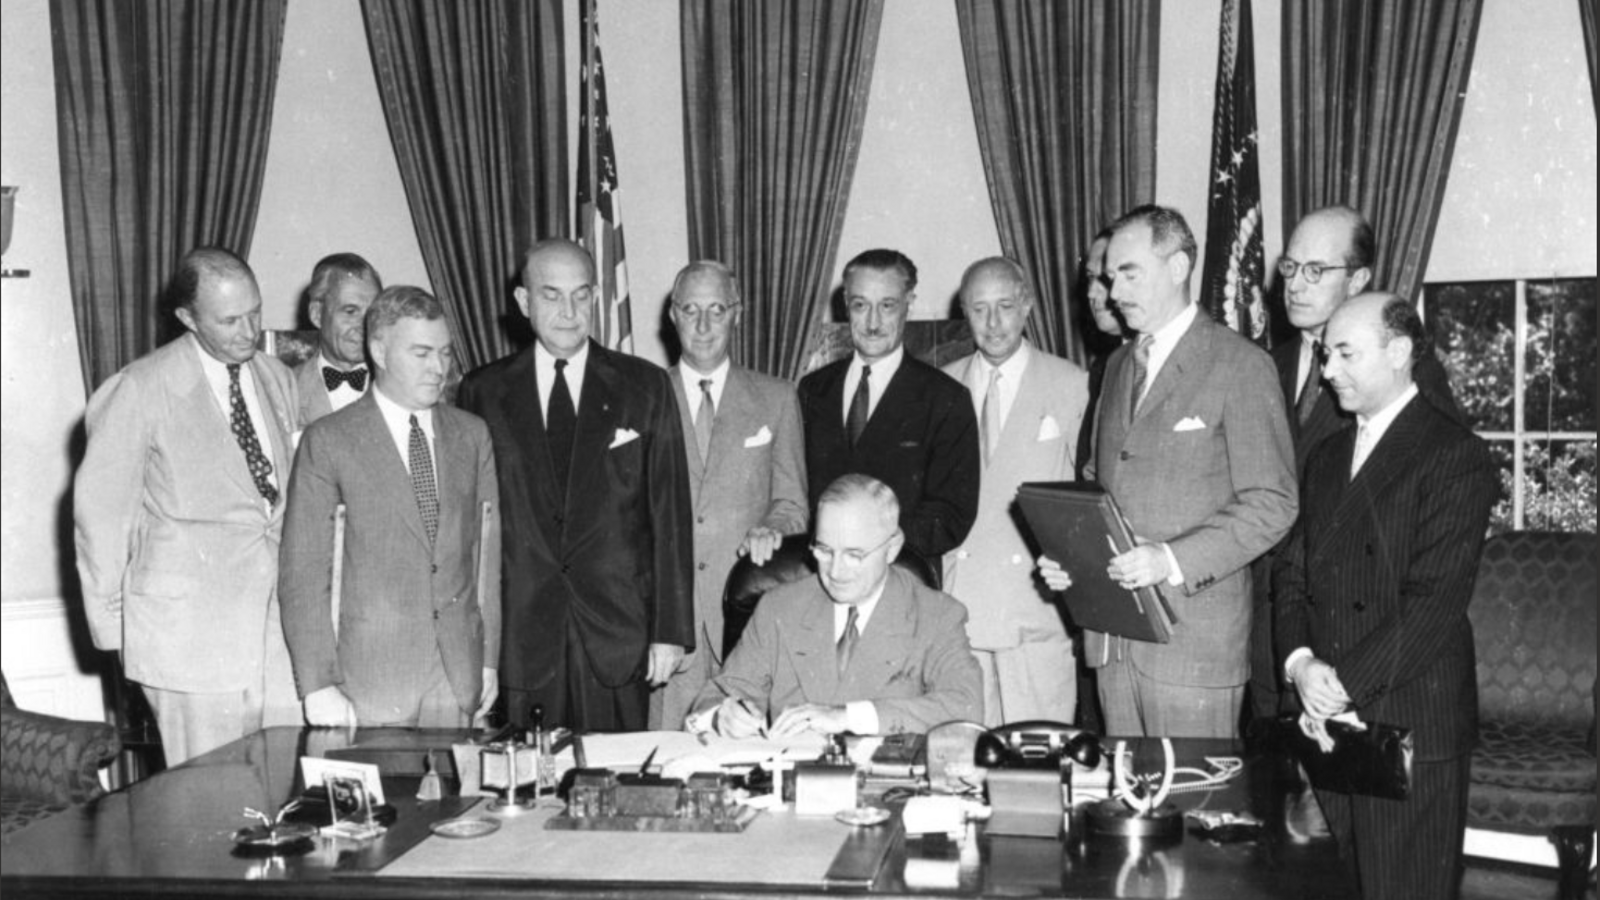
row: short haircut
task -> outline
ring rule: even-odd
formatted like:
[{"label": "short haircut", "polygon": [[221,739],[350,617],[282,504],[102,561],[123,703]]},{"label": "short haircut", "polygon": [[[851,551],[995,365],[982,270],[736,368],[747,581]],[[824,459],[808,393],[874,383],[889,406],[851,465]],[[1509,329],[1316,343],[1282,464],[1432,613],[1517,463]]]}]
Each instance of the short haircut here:
[{"label": "short haircut", "polygon": [[181,260],[169,290],[169,302],[173,309],[187,308],[192,310],[205,279],[218,280],[235,278],[247,280],[253,286],[258,286],[252,270],[239,256],[225,249],[214,247],[201,247],[188,252]]},{"label": "short haircut", "polygon": [[1031,302],[1034,296],[1033,287],[1025,269],[1016,261],[1004,256],[992,256],[973,263],[965,271],[960,282],[959,295],[964,303],[969,283],[981,275],[993,273],[1000,274],[1018,288],[1020,297],[1026,302]]},{"label": "short haircut", "polygon": [[336,253],[324,257],[316,263],[307,292],[309,303],[324,304],[337,284],[344,279],[353,278],[369,281],[381,291],[383,287],[380,276],[367,260],[355,253]]},{"label": "short haircut", "polygon": [[1416,307],[1412,302],[1398,295],[1388,294],[1381,310],[1381,324],[1385,345],[1392,339],[1403,337],[1408,338],[1413,342],[1410,357],[1413,364],[1421,360],[1424,355],[1432,352],[1432,341],[1431,336]]},{"label": "short haircut", "polygon": [[849,473],[834,480],[820,495],[817,504],[819,510],[823,506],[844,504],[857,498],[864,498],[872,501],[879,514],[880,523],[888,527],[899,529],[900,504],[892,488],[880,481],[865,474]]},{"label": "short haircut", "polygon": [[382,333],[395,325],[403,318],[434,320],[443,318],[445,314],[442,304],[431,294],[419,287],[407,285],[396,285],[382,290],[369,307],[366,313],[364,323],[368,340],[377,340]]},{"label": "short haircut", "polygon": [[877,271],[894,271],[900,273],[907,292],[914,290],[917,284],[917,268],[909,258],[898,250],[882,248],[863,251],[847,263],[843,271],[843,279],[847,280],[853,272],[859,269],[869,269]]},{"label": "short haircut", "polygon": [[1166,257],[1176,252],[1184,252],[1191,264],[1191,272],[1198,265],[1196,240],[1191,229],[1181,213],[1171,208],[1153,204],[1145,204],[1128,211],[1110,227],[1114,234],[1137,224],[1144,224],[1151,230],[1151,245],[1158,255]]},{"label": "short haircut", "polygon": [[584,260],[587,266],[589,283],[594,284],[598,278],[597,268],[592,254],[581,244],[566,238],[555,237],[541,239],[532,245],[524,255],[519,275],[524,287],[528,287],[528,271],[534,258],[543,253],[559,251],[576,256]]},{"label": "short haircut", "polygon": [[737,305],[741,299],[738,281],[731,267],[715,260],[700,260],[687,264],[676,276],[671,290],[671,299],[675,304],[684,283],[692,277],[709,274],[722,278],[727,286],[729,305]]}]

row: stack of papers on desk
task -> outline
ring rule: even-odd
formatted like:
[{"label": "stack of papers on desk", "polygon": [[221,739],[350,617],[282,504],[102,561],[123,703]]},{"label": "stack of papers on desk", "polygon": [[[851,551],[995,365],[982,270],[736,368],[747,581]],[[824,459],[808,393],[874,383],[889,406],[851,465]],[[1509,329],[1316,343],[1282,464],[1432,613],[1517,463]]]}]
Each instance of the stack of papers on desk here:
[{"label": "stack of papers on desk", "polygon": [[[633,772],[654,752],[653,764],[660,766],[664,777],[684,778],[697,771],[713,771],[726,767],[753,766],[775,758],[791,761],[816,759],[828,744],[825,736],[813,733],[782,737],[735,739],[707,735],[705,739],[683,731],[646,732],[585,735],[583,739],[587,762],[590,768],[609,768],[618,772]],[[574,765],[573,752],[569,747],[558,756],[558,770],[563,772]]]}]

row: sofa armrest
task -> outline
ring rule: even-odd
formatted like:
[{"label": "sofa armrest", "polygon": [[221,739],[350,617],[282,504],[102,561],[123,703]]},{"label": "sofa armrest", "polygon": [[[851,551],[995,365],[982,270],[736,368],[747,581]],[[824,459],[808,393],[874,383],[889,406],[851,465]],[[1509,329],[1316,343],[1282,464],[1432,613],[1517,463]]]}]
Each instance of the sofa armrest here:
[{"label": "sofa armrest", "polygon": [[114,759],[122,748],[114,727],[105,723],[67,719],[14,708],[0,710],[0,791],[9,797],[19,797],[47,803],[72,804],[85,802],[104,793],[97,774],[100,768]]}]

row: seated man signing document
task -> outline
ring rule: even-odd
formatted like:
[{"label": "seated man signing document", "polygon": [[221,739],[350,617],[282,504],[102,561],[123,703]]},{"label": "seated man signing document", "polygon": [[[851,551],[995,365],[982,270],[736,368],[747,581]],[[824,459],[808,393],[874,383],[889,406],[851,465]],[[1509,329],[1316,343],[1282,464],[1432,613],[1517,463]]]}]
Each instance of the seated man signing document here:
[{"label": "seated man signing document", "polygon": [[819,575],[775,588],[762,599],[721,673],[698,694],[687,720],[688,730],[741,738],[766,733],[779,736],[805,732],[873,734],[926,731],[931,726],[954,719],[983,721],[981,677],[967,639],[965,608],[949,596],[920,584],[913,576],[890,565],[905,541],[898,526],[900,506],[892,489],[865,474],[838,477],[819,497],[813,551],[818,561]]}]

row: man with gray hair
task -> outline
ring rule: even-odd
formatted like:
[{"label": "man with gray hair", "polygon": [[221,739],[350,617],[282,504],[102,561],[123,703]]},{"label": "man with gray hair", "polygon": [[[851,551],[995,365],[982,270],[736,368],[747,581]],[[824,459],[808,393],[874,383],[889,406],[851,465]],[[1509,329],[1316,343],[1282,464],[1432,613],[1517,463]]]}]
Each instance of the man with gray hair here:
[{"label": "man with gray hair", "polygon": [[[488,428],[480,418],[440,402],[453,361],[450,331],[440,302],[419,287],[395,286],[381,292],[366,313],[365,334],[376,374],[374,389],[346,408],[316,421],[304,432],[290,483],[279,581],[284,626],[307,721],[316,726],[462,727],[485,715],[497,695],[501,612],[498,483]],[[345,508],[339,607],[332,605],[336,509]]]},{"label": "man with gray hair", "polygon": [[805,533],[809,523],[801,416],[795,385],[730,363],[730,340],[738,325],[742,304],[734,272],[718,261],[698,261],[681,270],[674,282],[670,310],[681,348],[681,359],[669,372],[683,427],[693,508],[694,593],[696,645],[665,686],[652,693],[650,727],[679,729],[695,696],[722,665],[722,601],[726,579],[738,556],[749,555],[757,565],[767,561],[786,535]]},{"label": "man with gray hair", "polygon": [[293,370],[299,387],[301,427],[353,403],[365,393],[369,385],[364,324],[366,311],[383,287],[378,273],[363,257],[353,253],[337,253],[325,257],[316,264],[307,291],[307,315],[318,331],[318,351]]},{"label": "man with gray hair", "polygon": [[689,730],[739,738],[758,734],[770,720],[770,733],[782,735],[806,732],[867,734],[921,732],[946,720],[983,720],[982,681],[965,632],[966,611],[953,597],[923,585],[891,563],[905,543],[898,502],[891,488],[867,475],[851,474],[836,479],[819,495],[813,552],[818,562],[818,575],[777,587],[764,596],[723,670],[701,691],[687,722]]}]

